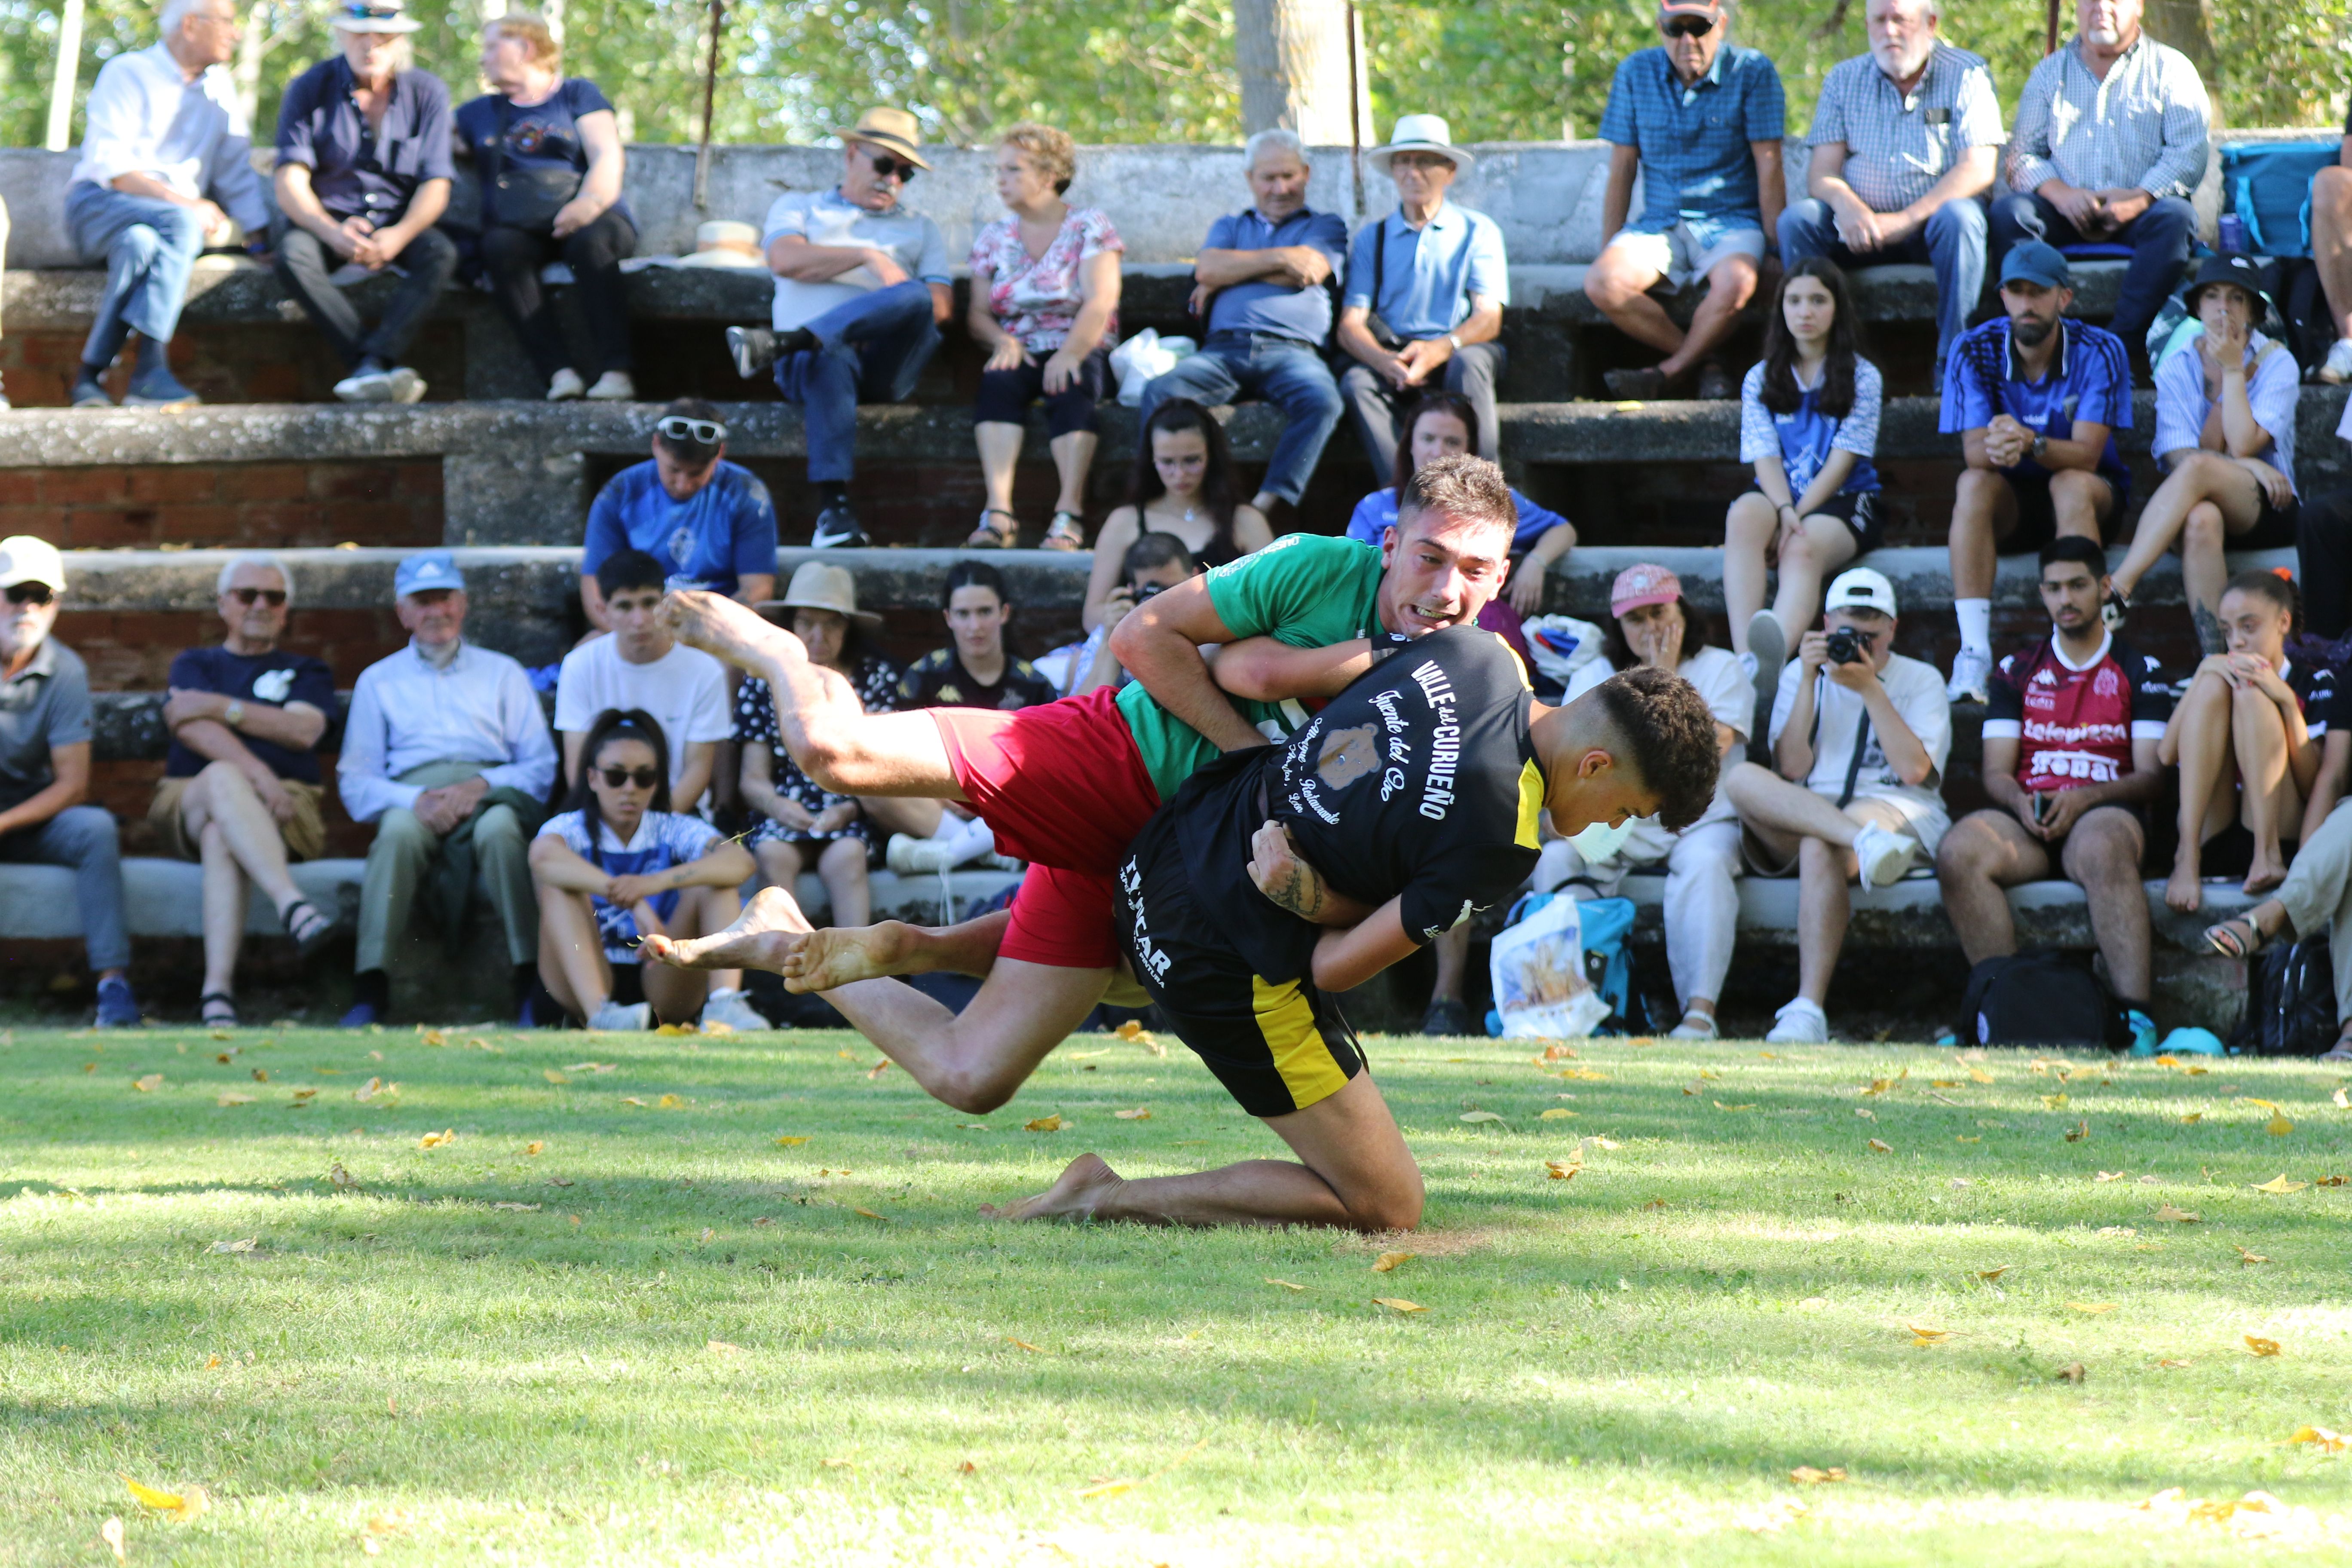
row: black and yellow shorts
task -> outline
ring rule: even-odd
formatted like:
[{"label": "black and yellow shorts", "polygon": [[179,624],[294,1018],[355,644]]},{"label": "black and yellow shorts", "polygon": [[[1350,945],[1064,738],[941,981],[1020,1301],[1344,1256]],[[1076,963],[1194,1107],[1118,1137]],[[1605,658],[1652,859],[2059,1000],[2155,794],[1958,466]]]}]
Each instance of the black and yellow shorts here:
[{"label": "black and yellow shorts", "polygon": [[1146,831],[1118,870],[1116,917],[1120,941],[1136,974],[1183,1039],[1250,1115],[1268,1119],[1305,1109],[1335,1093],[1365,1067],[1360,1046],[1334,1000],[1307,981],[1268,982],[1227,943],[1220,925],[1193,898],[1177,833]]}]

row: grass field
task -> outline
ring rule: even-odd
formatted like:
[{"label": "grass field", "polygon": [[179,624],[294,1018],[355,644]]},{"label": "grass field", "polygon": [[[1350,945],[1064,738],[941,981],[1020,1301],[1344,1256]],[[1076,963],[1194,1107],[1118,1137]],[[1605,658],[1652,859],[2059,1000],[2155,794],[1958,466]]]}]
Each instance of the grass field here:
[{"label": "grass field", "polygon": [[[852,1035],[693,1037],[163,1029],[131,1037],[16,1031],[0,1057],[0,1563],[108,1563],[101,1528],[121,1518],[130,1563],[1201,1564],[1937,1563],[2342,1562],[2352,1550],[2352,1457],[2288,1441],[2302,1427],[2352,1428],[2352,1185],[2342,1075],[2299,1064],[2165,1065],[1900,1048],[1591,1042],[1547,1063],[1524,1044],[1375,1038],[1369,1052],[1430,1178],[1426,1226],[1409,1238],[997,1226],[975,1205],[1035,1190],[1086,1148],[1130,1173],[1165,1173],[1272,1151],[1181,1045],[1074,1037],[1010,1108],[978,1119],[931,1103]],[[142,1509],[121,1478],[210,1498],[193,1520]],[[2276,1503],[2194,1517],[2187,1505],[2252,1492]]]}]

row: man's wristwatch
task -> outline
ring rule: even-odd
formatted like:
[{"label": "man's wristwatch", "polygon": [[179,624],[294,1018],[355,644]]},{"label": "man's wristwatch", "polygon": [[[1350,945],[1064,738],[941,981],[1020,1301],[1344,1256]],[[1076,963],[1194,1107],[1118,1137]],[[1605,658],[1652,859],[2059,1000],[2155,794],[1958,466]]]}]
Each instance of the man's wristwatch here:
[{"label": "man's wristwatch", "polygon": [[247,710],[242,700],[233,699],[228,703],[223,712],[223,721],[233,730],[240,729]]},{"label": "man's wristwatch", "polygon": [[2037,461],[2043,459],[2048,445],[2047,434],[2036,433],[2030,446],[2030,455]]},{"label": "man's wristwatch", "polygon": [[1456,333],[1448,332],[1446,339],[1454,351],[1458,353],[1465,346]]}]

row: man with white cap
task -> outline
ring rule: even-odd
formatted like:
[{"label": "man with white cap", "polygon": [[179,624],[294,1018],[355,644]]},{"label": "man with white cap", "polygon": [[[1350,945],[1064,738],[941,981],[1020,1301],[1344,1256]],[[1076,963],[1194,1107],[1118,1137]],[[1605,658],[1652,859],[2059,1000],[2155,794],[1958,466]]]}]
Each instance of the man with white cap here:
[{"label": "man with white cap", "polygon": [[[1585,293],[1621,331],[1667,356],[1654,366],[1610,371],[1603,380],[1614,397],[1655,399],[1680,389],[1696,371],[1700,398],[1736,397],[1737,383],[1712,355],[1730,334],[1759,284],[1760,266],[1785,201],[1782,157],[1786,102],[1776,68],[1763,53],[1728,44],[1729,16],[1725,0],[1661,0],[1657,24],[1664,43],[1632,54],[1619,63],[1601,124],[1600,137],[1613,144],[1601,215],[1605,247],[1586,275]],[[1680,288],[1703,278],[1708,287],[1685,332],[1649,292],[1663,280]],[[1627,221],[1636,174],[1643,180],[1644,205],[1639,217]]]},{"label": "man with white cap", "polygon": [[98,975],[97,1026],[137,1026],[141,1011],[126,976],[129,955],[116,823],[104,808],[85,804],[91,773],[92,710],[86,669],[80,658],[50,637],[65,586],[63,560],[55,547],[37,538],[17,534],[0,542],[0,861],[65,866],[76,872],[76,895],[90,966]]},{"label": "man with white cap", "polygon": [[1883,574],[1854,567],[1835,579],[1827,594],[1822,628],[1805,634],[1796,660],[1783,667],[1770,724],[1775,770],[1742,762],[1724,784],[1744,826],[1748,865],[1761,876],[1799,875],[1800,995],[1779,1010],[1769,1041],[1820,1044],[1829,1038],[1825,1003],[1852,910],[1846,884],[1857,877],[1865,888],[1891,887],[1921,858],[1931,858],[1949,822],[1938,788],[1952,737],[1943,679],[1931,666],[1892,651],[1897,627],[1895,591]]},{"label": "man with white cap", "polygon": [[1468,396],[1478,415],[1479,455],[1492,462],[1499,450],[1495,388],[1507,361],[1498,335],[1508,298],[1507,258],[1501,229],[1489,216],[1448,203],[1449,185],[1475,163],[1471,154],[1452,143],[1449,125],[1437,114],[1402,115],[1391,142],[1370,152],[1372,167],[1393,180],[1400,198],[1397,209],[1359,230],[1350,247],[1343,306],[1335,332],[1340,346],[1357,362],[1341,377],[1340,389],[1376,476],[1394,473],[1400,414],[1425,392],[1442,387]]},{"label": "man with white cap", "polygon": [[[361,891],[354,1005],[342,1022],[354,1028],[380,1021],[389,1005],[386,950],[404,931],[429,869],[457,855],[454,871],[468,862],[478,870],[503,927],[519,999],[536,977],[538,901],[526,855],[555,774],[556,754],[539,700],[522,667],[512,658],[467,643],[461,637],[468,606],[463,579],[450,552],[436,549],[404,558],[395,574],[396,614],[412,637],[408,647],[364,669],[355,685],[338,766],[340,794],[353,821],[378,823]],[[447,897],[440,884],[455,875],[436,879],[435,900],[452,940],[471,875]]]},{"label": "man with white cap", "polygon": [[[453,178],[449,92],[438,77],[415,68],[408,37],[421,26],[399,0],[344,0],[329,16],[341,52],[310,68],[288,86],[279,110],[274,184],[281,216],[275,237],[278,278],[330,342],[350,373],[333,390],[343,402],[415,403],[425,393],[423,379],[400,362],[417,327],[446,289],[458,264],[457,247],[436,225],[446,209]],[[332,279],[347,266],[395,274],[402,281],[372,331]]]},{"label": "man with white cap", "polygon": [[831,192],[785,192],[771,205],[764,226],[764,249],[776,280],[771,330],[731,326],[726,338],[739,374],[748,380],[772,366],[782,396],[804,409],[809,477],[821,508],[811,543],[818,548],[862,546],[869,542],[848,500],[858,402],[905,402],[941,341],[940,330],[952,311],[951,275],[944,238],[933,219],[900,205],[906,184],[929,165],[920,153],[920,121],[907,110],[879,106],[864,111],[854,127],[832,131],[844,143],[843,178]]}]

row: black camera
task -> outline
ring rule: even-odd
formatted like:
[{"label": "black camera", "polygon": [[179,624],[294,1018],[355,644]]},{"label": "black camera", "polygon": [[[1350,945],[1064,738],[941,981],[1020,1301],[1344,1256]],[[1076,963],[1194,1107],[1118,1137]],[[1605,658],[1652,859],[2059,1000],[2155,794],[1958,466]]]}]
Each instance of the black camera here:
[{"label": "black camera", "polygon": [[1865,661],[1869,657],[1869,646],[1863,634],[1853,627],[1844,626],[1831,631],[1827,637],[1827,657],[1832,662],[1843,665]]},{"label": "black camera", "polygon": [[1139,605],[1164,591],[1166,584],[1144,584],[1135,590],[1135,603]]}]

